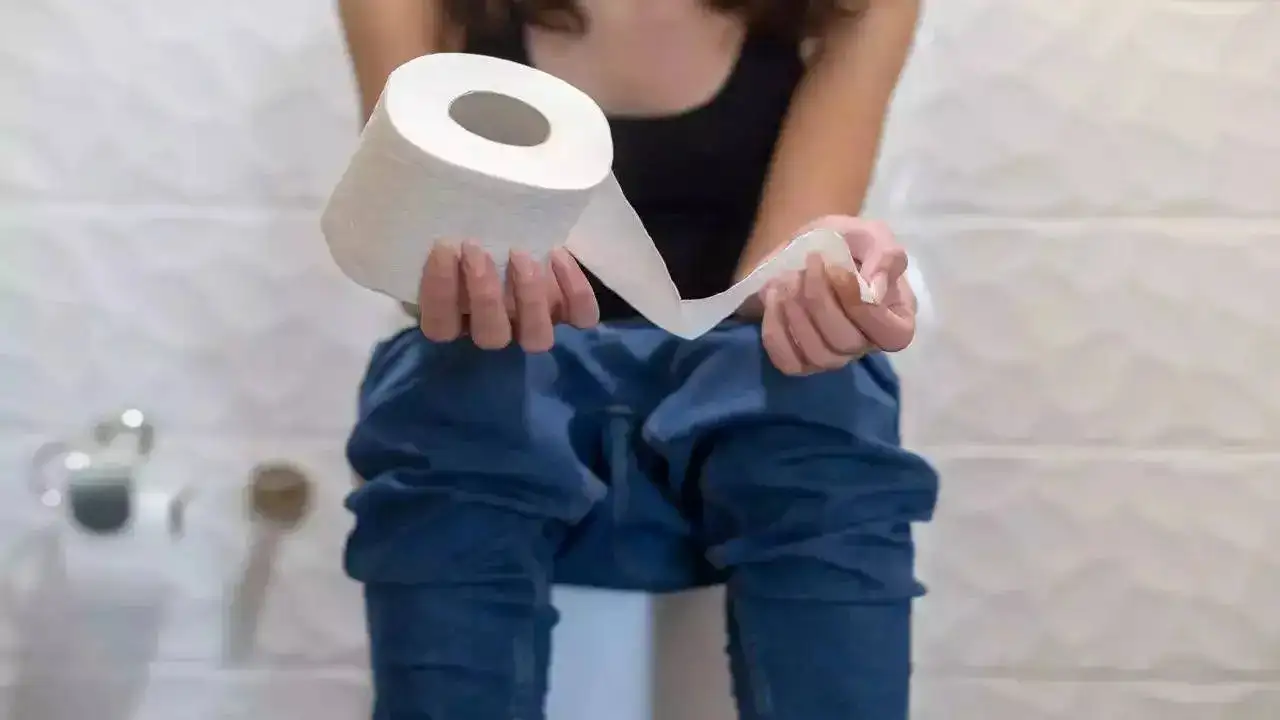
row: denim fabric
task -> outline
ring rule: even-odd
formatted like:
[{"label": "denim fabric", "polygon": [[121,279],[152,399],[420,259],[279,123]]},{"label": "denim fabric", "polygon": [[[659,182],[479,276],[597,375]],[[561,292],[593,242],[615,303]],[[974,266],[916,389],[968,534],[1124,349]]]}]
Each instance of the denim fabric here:
[{"label": "denim fabric", "polygon": [[743,720],[907,720],[911,600],[924,592],[915,577],[910,523],[929,519],[936,501],[938,477],[925,461],[899,447],[897,379],[886,358],[876,354],[840,371],[798,378],[777,373],[762,351],[758,325],[727,323],[695,341],[683,341],[646,324],[626,322],[587,331],[561,328],[552,353],[477,350],[468,341],[436,345],[409,329],[377,347],[361,390],[359,418],[348,445],[349,462],[365,482],[347,501],[357,521],[346,548],[346,571],[364,585],[376,696],[374,720],[542,720],[551,629],[557,616],[548,599],[553,583],[664,592],[723,582],[728,588],[729,660]]}]

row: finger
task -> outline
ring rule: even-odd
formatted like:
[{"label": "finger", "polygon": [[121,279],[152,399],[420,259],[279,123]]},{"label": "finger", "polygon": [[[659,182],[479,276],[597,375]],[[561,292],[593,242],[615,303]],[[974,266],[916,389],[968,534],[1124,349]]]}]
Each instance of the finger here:
[{"label": "finger", "polygon": [[878,346],[889,352],[894,352],[904,349],[914,340],[918,325],[916,300],[907,278],[904,274],[892,284],[885,302],[878,309],[885,311],[872,314],[863,322],[878,336],[883,338],[885,344]]},{"label": "finger", "polygon": [[891,292],[886,299],[890,302],[873,305],[862,302],[856,282],[848,272],[837,268],[829,268],[828,272],[833,289],[847,317],[859,330],[870,344],[889,352],[895,352],[908,346],[914,337],[915,327],[914,316],[895,293]]},{"label": "finger", "polygon": [[585,274],[575,259],[563,248],[556,248],[551,255],[551,267],[563,298],[564,305],[562,313],[569,324],[583,329],[595,326],[599,321],[599,308],[595,294]]},{"label": "finger", "polygon": [[804,363],[792,341],[787,329],[782,307],[783,301],[778,284],[772,284],[764,292],[764,308],[761,329],[763,346],[772,363],[783,373],[789,375],[800,375],[805,373]]},{"label": "finger", "polygon": [[547,297],[553,324],[558,324],[566,321],[566,302],[549,257],[543,268],[543,278],[544,292]]},{"label": "finger", "polygon": [[510,283],[514,290],[517,342],[527,352],[544,352],[550,349],[554,342],[554,334],[545,279],[538,263],[526,252],[512,251],[508,267]]},{"label": "finger", "polygon": [[913,318],[918,315],[920,302],[911,284],[908,274],[904,274],[896,283],[891,286],[885,306],[897,314]]},{"label": "finger", "polygon": [[859,245],[860,249],[865,248],[861,257],[854,253],[855,259],[860,259],[859,271],[870,286],[873,295],[877,303],[883,301],[890,287],[905,271],[907,264],[907,257],[904,249],[898,245],[894,236],[884,223],[869,223],[861,231],[846,233],[845,238],[854,254],[853,245]]},{"label": "finger", "polygon": [[474,343],[482,349],[500,349],[510,344],[512,337],[512,328],[505,308],[503,284],[493,261],[485,251],[474,243],[464,243],[462,254],[462,263],[465,287],[470,309],[470,334]]},{"label": "finger", "polygon": [[877,300],[882,300],[895,280],[905,271],[907,263],[906,253],[899,245],[893,232],[886,223],[852,216],[827,216],[816,221],[811,225],[837,231],[841,233],[862,275],[870,285]]},{"label": "finger", "polygon": [[832,370],[843,366],[849,362],[849,357],[835,352],[825,342],[799,299],[795,298],[782,303],[783,313],[792,342],[805,365],[811,370]]},{"label": "finger", "polygon": [[865,353],[867,340],[845,313],[835,295],[826,270],[826,265],[819,254],[813,253],[807,259],[801,282],[800,300],[827,347],[841,355],[855,357]]},{"label": "finger", "polygon": [[868,304],[864,301],[861,288],[854,272],[842,267],[834,266],[824,266],[824,270],[828,283],[836,302],[845,316],[852,321],[852,313],[857,309]]},{"label": "finger", "polygon": [[433,248],[424,267],[418,298],[421,331],[429,339],[439,342],[449,342],[455,340],[462,334],[463,322],[461,301],[462,287],[460,276],[460,256],[456,247],[441,243]]},{"label": "finger", "polygon": [[794,332],[795,328],[788,315],[788,306],[797,302],[801,280],[799,272],[791,272],[781,278],[779,282],[779,301],[784,329],[791,346],[800,360],[802,367],[801,375],[807,375],[821,370],[821,368],[809,362]]}]

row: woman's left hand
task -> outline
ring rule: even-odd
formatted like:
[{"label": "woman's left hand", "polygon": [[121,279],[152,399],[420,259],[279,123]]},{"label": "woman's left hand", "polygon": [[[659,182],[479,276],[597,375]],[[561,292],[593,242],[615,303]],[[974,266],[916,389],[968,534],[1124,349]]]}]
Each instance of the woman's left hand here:
[{"label": "woman's left hand", "polygon": [[916,299],[904,275],[908,256],[885,224],[846,216],[824,217],[809,226],[836,230],[843,235],[864,279],[872,287],[877,303],[864,302],[856,275],[847,269],[826,264],[817,253],[810,256],[803,271],[776,278],[762,293],[763,307],[762,332],[764,347],[772,362],[786,375],[803,375],[837,369],[874,351],[898,351],[910,345],[915,333]]}]

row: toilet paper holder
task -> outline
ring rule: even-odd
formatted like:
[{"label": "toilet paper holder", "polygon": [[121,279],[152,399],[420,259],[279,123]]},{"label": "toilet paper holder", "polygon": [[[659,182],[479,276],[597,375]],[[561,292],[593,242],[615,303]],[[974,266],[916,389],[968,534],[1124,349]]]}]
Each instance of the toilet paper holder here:
[{"label": "toilet paper holder", "polygon": [[174,539],[182,534],[184,514],[189,495],[185,488],[157,488],[139,480],[155,445],[155,428],[140,410],[128,409],[95,423],[85,437],[75,441],[55,440],[40,446],[33,456],[29,484],[30,489],[42,505],[66,512],[67,518],[76,529],[94,535],[110,536],[126,532],[142,513],[162,512],[166,533]]}]

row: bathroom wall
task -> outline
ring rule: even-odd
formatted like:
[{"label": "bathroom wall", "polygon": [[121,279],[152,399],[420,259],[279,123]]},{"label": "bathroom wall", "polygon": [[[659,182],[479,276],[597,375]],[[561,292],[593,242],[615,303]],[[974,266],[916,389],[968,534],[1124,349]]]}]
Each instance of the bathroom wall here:
[{"label": "bathroom wall", "polygon": [[[33,0],[5,5],[0,22],[0,351],[0,558],[9,587],[0,592],[0,720],[295,720],[360,720],[369,716],[360,593],[339,571],[341,542],[350,522],[340,503],[353,482],[342,453],[362,364],[374,340],[403,321],[396,307],[350,284],[335,270],[318,233],[317,211],[356,141],[355,97],[331,4],[321,1],[178,3]],[[70,437],[105,415],[136,405],[158,426],[150,479],[197,487],[180,551],[120,548],[154,559],[157,593],[130,596],[137,578],[79,578],[64,569],[39,529],[55,517],[35,502],[24,481],[34,448],[49,439]],[[648,717],[648,602],[642,598],[566,592],[551,716],[557,720],[643,720]],[[256,465],[283,462],[309,475],[313,493],[310,516],[289,534],[275,536],[249,523],[243,495]]]},{"label": "bathroom wall", "polygon": [[[942,314],[941,328],[900,360],[908,401],[907,434],[942,470],[944,487],[936,522],[921,531],[920,571],[932,594],[917,606],[915,719],[926,720],[1257,720],[1280,717],[1280,390],[1274,367],[1280,348],[1280,21],[1280,2],[1146,0],[934,0],[898,100],[871,209],[892,219],[923,263]],[[659,608],[661,720],[726,720],[732,716],[720,659],[716,598],[693,596]],[[691,654],[689,637],[701,630],[704,637]]]},{"label": "bathroom wall", "polygon": [[[953,0],[934,2],[895,111],[871,208],[894,221],[930,273],[944,318],[940,330],[900,362],[909,392],[908,435],[945,473],[939,520],[921,532],[921,572],[933,591],[918,613],[918,720],[1256,720],[1280,716],[1280,530],[1280,385],[1268,369],[1280,346],[1280,284],[1280,4],[1229,0]],[[371,342],[400,321],[393,308],[337,275],[316,232],[316,212],[354,140],[353,96],[329,3],[307,1],[194,3],[29,1],[6,7],[0,34],[0,382],[0,577],[0,720],[361,719],[368,712],[358,593],[335,566],[347,520],[339,501],[352,481],[340,455],[358,373]],[[128,405],[143,408],[159,427],[154,476],[199,486],[180,551],[165,554],[156,612],[110,606],[111,592],[76,594],[40,529],[51,520],[22,482],[34,448]],[[552,720],[647,718],[649,635],[645,600],[578,594],[566,599]],[[729,718],[712,600],[695,596],[659,607],[658,718]],[[247,522],[242,494],[255,465],[287,461],[310,475],[316,496],[308,519],[279,538]]]}]

